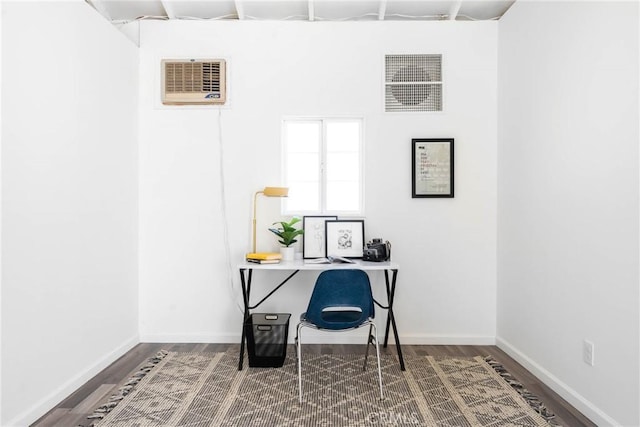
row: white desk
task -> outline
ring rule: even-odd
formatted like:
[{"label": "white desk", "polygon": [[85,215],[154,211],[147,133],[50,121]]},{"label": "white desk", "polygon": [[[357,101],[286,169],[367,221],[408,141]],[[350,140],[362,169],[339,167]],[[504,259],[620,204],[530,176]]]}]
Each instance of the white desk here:
[{"label": "white desk", "polygon": [[[387,317],[384,341],[384,347],[387,347],[390,327],[392,327],[401,370],[405,371],[405,366],[393,311],[393,304],[395,295],[397,274],[399,267],[397,263],[389,262],[367,262],[355,259],[355,263],[321,264],[305,263],[302,259],[294,261],[286,261],[276,264],[262,264],[246,262],[238,265],[240,273],[243,295],[244,313],[238,370],[242,370],[243,364],[245,342],[246,338],[245,323],[249,317],[251,311],[259,306],[300,271],[322,271],[332,269],[360,269],[368,272],[379,271],[384,272],[387,298],[387,306],[383,305],[374,299],[375,303],[381,308],[387,310]],[[290,275],[277,285],[270,292],[254,305],[250,303],[253,270],[270,271],[291,271]],[[388,272],[392,273],[391,280]]]}]

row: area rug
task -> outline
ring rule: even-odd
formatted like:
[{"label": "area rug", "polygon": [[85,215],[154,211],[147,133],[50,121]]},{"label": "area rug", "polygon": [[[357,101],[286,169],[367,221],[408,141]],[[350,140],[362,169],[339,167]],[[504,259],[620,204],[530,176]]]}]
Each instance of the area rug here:
[{"label": "area rug", "polygon": [[480,357],[405,357],[406,371],[400,371],[396,357],[389,355],[382,356],[384,400],[380,400],[375,359],[371,357],[366,371],[362,370],[363,355],[303,354],[303,404],[298,403],[297,367],[294,355],[288,355],[283,368],[247,368],[237,371],[237,352],[229,351],[225,353],[206,353],[162,352],[124,387],[126,391],[99,408],[93,416],[96,427],[126,427],[283,426],[370,426],[383,425],[406,426],[542,426],[557,425],[544,406],[516,382],[494,361]]}]

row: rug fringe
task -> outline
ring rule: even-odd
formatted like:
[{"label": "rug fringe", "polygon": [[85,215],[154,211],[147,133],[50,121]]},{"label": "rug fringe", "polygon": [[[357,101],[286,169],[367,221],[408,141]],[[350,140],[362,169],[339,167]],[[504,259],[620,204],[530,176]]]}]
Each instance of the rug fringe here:
[{"label": "rug fringe", "polygon": [[[108,413],[112,411],[115,406],[122,401],[143,378],[162,360],[167,356],[168,351],[164,350],[160,350],[141,367],[118,389],[117,393],[112,395],[106,403],[95,409],[93,413],[86,418],[89,419],[99,420],[105,417]],[[94,427],[96,423],[92,423],[89,427]],[[84,427],[80,425],[79,427]]]},{"label": "rug fringe", "polygon": [[529,391],[507,371],[505,367],[494,359],[492,356],[487,356],[483,358],[511,387],[517,391],[532,408],[535,411],[552,426],[557,427],[562,427],[556,420],[556,415],[547,408],[540,400],[537,396]]}]

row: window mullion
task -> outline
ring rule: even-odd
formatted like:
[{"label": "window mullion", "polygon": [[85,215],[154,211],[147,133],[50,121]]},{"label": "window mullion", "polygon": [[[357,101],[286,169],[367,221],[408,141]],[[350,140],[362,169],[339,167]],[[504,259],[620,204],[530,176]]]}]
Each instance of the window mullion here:
[{"label": "window mullion", "polygon": [[320,141],[321,145],[320,150],[320,185],[321,189],[320,193],[321,201],[320,205],[322,214],[326,212],[327,192],[327,176],[326,167],[327,163],[326,136],[327,135],[326,128],[326,120],[322,119],[321,122],[322,123],[321,130],[321,136]]}]

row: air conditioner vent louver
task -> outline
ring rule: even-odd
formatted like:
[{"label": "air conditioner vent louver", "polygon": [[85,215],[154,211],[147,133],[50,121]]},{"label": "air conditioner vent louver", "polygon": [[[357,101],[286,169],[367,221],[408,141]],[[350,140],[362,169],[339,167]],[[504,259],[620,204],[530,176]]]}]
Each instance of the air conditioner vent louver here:
[{"label": "air conditioner vent louver", "polygon": [[162,60],[163,81],[162,103],[172,105],[209,104],[224,104],[226,100],[225,60]]},{"label": "air conditioner vent louver", "polygon": [[385,112],[442,111],[442,55],[437,54],[431,55],[418,54],[414,55],[385,55]]}]

